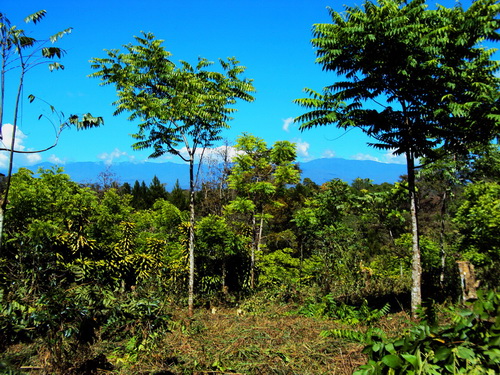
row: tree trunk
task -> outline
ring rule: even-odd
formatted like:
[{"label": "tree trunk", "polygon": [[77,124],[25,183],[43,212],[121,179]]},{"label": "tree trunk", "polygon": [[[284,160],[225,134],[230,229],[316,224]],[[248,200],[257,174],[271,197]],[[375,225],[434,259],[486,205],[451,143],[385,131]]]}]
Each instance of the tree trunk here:
[{"label": "tree trunk", "polygon": [[[11,178],[13,169],[13,163],[15,142],[17,129],[17,125],[19,113],[19,106],[21,95],[23,88],[25,68],[23,59],[20,54],[21,64],[21,70],[18,87],[15,103],[14,110],[12,136],[9,153],[9,162],[7,174],[6,179],[5,189],[3,193],[3,198],[1,202],[0,215],[1,215],[0,228],[0,251],[2,250],[3,242],[4,219],[7,206],[11,182]],[[1,108],[4,105],[3,100],[3,92],[2,95],[2,101],[0,104]],[[4,76],[4,72],[2,70],[2,77]],[[2,114],[3,117],[3,111]]]},{"label": "tree trunk", "polygon": [[255,262],[255,250],[257,246],[257,239],[258,235],[257,234],[256,221],[255,214],[253,214],[252,219],[252,224],[253,238],[251,250],[251,254],[250,275],[250,288],[253,289],[254,287],[255,276],[254,272]]},{"label": "tree trunk", "polygon": [[418,212],[416,198],[414,156],[413,151],[409,150],[406,154],[407,162],[408,182],[408,186],[410,202],[411,223],[412,237],[412,277],[411,300],[411,311],[414,318],[416,317],[416,312],[422,301],[421,292],[421,280],[422,272],[419,241],[418,220]]},{"label": "tree trunk", "polygon": [[446,207],[447,193],[446,189],[444,190],[441,205],[441,216],[440,239],[440,243],[441,261],[440,284],[441,287],[444,287],[445,272],[446,264],[445,238],[445,221]]},{"label": "tree trunk", "polygon": [[2,246],[3,228],[4,226],[4,214],[5,212],[3,202],[2,202],[0,206],[0,253],[2,249]]},{"label": "tree trunk", "polygon": [[[257,237],[256,252],[259,252],[260,250],[261,245],[263,228],[264,222],[264,213],[262,209],[261,214],[261,215]],[[252,255],[252,279],[256,278],[255,277],[255,251]],[[252,282],[254,283],[254,279]],[[252,284],[252,288],[254,287]]]},{"label": "tree trunk", "polygon": [[190,183],[190,200],[189,204],[190,208],[189,235],[189,276],[188,299],[188,314],[190,317],[193,316],[194,288],[194,242],[195,220],[195,207],[194,164],[194,155],[191,155],[189,163]]}]

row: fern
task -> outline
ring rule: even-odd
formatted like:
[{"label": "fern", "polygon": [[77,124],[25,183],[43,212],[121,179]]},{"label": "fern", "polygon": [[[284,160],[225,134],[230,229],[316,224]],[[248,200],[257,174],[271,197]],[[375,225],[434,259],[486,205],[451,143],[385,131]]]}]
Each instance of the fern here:
[{"label": "fern", "polygon": [[332,337],[366,345],[371,348],[374,347],[374,350],[377,351],[383,347],[383,342],[387,341],[387,335],[382,329],[374,327],[370,327],[364,332],[359,330],[345,329],[334,329],[322,331],[320,334],[321,337]]},{"label": "fern", "polygon": [[351,341],[359,343],[365,343],[367,337],[366,333],[360,331],[356,331],[348,329],[333,329],[329,330],[321,331],[320,336],[323,337],[333,337],[341,339],[345,339]]},{"label": "fern", "polygon": [[[353,330],[333,330],[321,332],[323,337],[331,336],[346,339],[365,344],[364,353],[368,355],[368,363],[360,367],[354,374],[410,373],[429,374],[491,374],[500,372],[500,322],[498,318],[500,310],[500,294],[492,292],[483,293],[478,291],[478,300],[466,309],[451,308],[452,322],[444,326],[437,326],[436,321],[436,308],[433,302],[425,305],[418,313],[424,318],[400,337],[390,338],[380,329],[370,328],[365,333]],[[386,311],[386,307],[378,312]]]},{"label": "fern", "polygon": [[386,303],[381,309],[377,310],[375,309],[371,311],[369,315],[366,319],[367,322],[377,321],[388,314],[390,313],[391,307],[389,303]]}]

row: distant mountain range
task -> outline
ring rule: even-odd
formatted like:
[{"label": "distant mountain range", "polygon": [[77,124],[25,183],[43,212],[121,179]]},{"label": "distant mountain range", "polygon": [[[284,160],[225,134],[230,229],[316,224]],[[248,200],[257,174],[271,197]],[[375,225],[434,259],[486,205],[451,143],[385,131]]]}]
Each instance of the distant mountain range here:
[{"label": "distant mountain range", "polygon": [[[169,162],[158,163],[148,162],[137,163],[123,162],[108,165],[103,162],[76,162],[63,165],[64,170],[74,181],[82,183],[100,183],[100,176],[104,173],[111,173],[113,178],[121,183],[135,184],[136,179],[140,182],[145,181],[148,185],[156,174],[161,182],[166,184],[167,190],[171,190],[177,180],[182,188],[189,188],[189,176],[188,165]],[[367,178],[378,184],[385,182],[392,183],[398,181],[400,176],[406,174],[406,166],[401,164],[391,164],[365,160],[350,160],[339,158],[324,158],[298,164],[302,171],[302,178],[308,178],[319,184],[338,178],[350,183],[357,178]],[[51,168],[56,165],[45,162],[27,168],[35,172],[39,168]],[[208,173],[206,166],[201,172]]]}]

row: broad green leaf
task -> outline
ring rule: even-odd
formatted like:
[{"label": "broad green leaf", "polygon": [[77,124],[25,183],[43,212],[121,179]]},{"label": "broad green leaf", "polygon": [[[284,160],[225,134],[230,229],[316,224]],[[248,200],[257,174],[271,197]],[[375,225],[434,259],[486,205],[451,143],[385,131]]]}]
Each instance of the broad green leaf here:
[{"label": "broad green leaf", "polygon": [[385,345],[385,350],[391,354],[394,354],[396,351],[394,347],[394,344],[393,343],[389,343]]},{"label": "broad green leaf", "polygon": [[435,352],[435,353],[434,357],[439,361],[443,361],[447,359],[450,355],[452,352],[452,350],[451,349],[444,346],[440,346]]},{"label": "broad green leaf", "polygon": [[408,354],[401,354],[401,358],[402,357],[408,362],[416,369],[418,368],[418,358],[416,355]]},{"label": "broad green leaf", "polygon": [[474,358],[475,356],[475,355],[474,351],[468,348],[462,346],[458,346],[460,347],[457,347],[457,356],[464,359],[470,360]]},{"label": "broad green leaf", "polygon": [[499,363],[500,361],[500,349],[494,348],[492,349],[491,349],[484,351],[484,354],[487,355],[492,363]]},{"label": "broad green leaf", "polygon": [[403,361],[398,355],[394,354],[388,354],[381,359],[382,362],[391,368],[394,369],[401,367],[403,363]]},{"label": "broad green leaf", "polygon": [[376,342],[372,345],[372,349],[374,352],[378,352],[381,349],[383,348],[384,344],[380,342]]}]

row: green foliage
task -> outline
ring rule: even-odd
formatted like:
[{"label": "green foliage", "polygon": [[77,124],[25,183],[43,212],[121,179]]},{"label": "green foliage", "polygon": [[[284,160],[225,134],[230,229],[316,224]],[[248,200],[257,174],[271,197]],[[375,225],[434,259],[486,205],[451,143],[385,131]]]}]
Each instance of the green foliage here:
[{"label": "green foliage", "polygon": [[274,208],[284,206],[279,199],[283,195],[286,184],[294,184],[300,182],[300,173],[294,163],[296,156],[296,146],[288,141],[278,141],[269,149],[264,139],[245,133],[237,139],[236,150],[241,151],[234,158],[232,167],[228,177],[229,187],[239,195],[226,206],[226,214],[240,214],[252,231],[251,264],[251,275],[250,282],[253,289],[255,282],[255,269],[256,255],[260,251],[264,229],[264,224],[270,221],[274,216],[269,212]]},{"label": "green foliage", "polygon": [[177,240],[179,232],[178,228],[184,219],[184,218],[181,212],[175,205],[168,201],[159,198],[153,205],[151,209],[147,210],[140,210],[133,215],[133,221],[136,223],[138,231],[138,236],[141,242],[144,242],[147,238],[152,237],[159,239],[170,240]]},{"label": "green foliage", "polygon": [[[439,244],[436,243],[431,239],[425,236],[420,236],[420,242],[423,271],[427,271],[439,269],[441,264],[440,251]],[[410,260],[412,241],[411,234],[405,233],[395,240],[395,246],[401,250],[400,254],[404,254],[403,258],[405,259],[405,271],[407,271],[411,265],[409,260]]]},{"label": "green foliage", "polygon": [[[428,10],[424,0],[401,1],[388,0],[377,3],[366,1],[362,7],[346,7],[344,14],[330,10],[331,23],[314,25],[313,45],[317,48],[317,60],[326,70],[335,72],[347,78],[325,88],[323,94],[308,90],[310,98],[297,100],[298,104],[313,110],[297,118],[304,129],[336,123],[341,128],[358,126],[377,141],[373,146],[388,149],[395,149],[397,154],[412,152],[417,157],[432,154],[432,149],[439,145],[447,149],[461,149],[479,144],[488,144],[498,133],[498,79],[495,75],[499,63],[491,60],[494,50],[485,48],[482,44],[483,39],[498,40],[498,15],[500,5],[494,0],[476,0],[466,12],[458,5],[452,8],[439,7],[434,10]],[[376,102],[377,108],[364,105],[370,101]]]},{"label": "green foliage", "polygon": [[479,299],[466,308],[450,309],[451,322],[440,327],[434,323],[434,308],[430,305],[425,313],[427,318],[412,326],[403,336],[396,337],[386,334],[379,329],[369,329],[365,333],[341,330],[325,331],[326,335],[348,338],[366,344],[364,351],[368,356],[368,363],[360,367],[354,374],[394,374],[398,373],[417,374],[490,374],[498,373],[500,356],[500,295],[492,292],[479,293]]},{"label": "green foliage", "polygon": [[408,188],[413,238],[412,255],[412,310],[414,314],[421,301],[421,272],[415,181],[415,163],[421,156],[434,160],[446,153],[466,155],[472,150],[490,143],[498,137],[500,121],[499,110],[500,79],[497,75],[500,63],[492,60],[495,50],[484,47],[483,40],[498,41],[500,4],[495,0],[476,0],[465,12],[459,4],[452,8],[427,9],[426,0],[387,0],[376,2],[366,0],[362,6],[346,7],[345,12],[339,13],[330,8],[331,23],[314,25],[312,43],[316,49],[317,61],[325,70],[337,73],[343,79],[325,87],[321,93],[308,89],[309,98],[297,99],[297,103],[310,111],[296,118],[302,130],[333,124],[342,129],[357,127],[375,140],[368,145],[406,156]]},{"label": "green foliage", "polygon": [[223,295],[227,297],[229,293],[243,290],[247,282],[249,276],[247,246],[249,239],[239,234],[235,233],[225,218],[214,215],[210,215],[203,218],[197,223],[196,230],[196,244],[198,251],[197,263],[198,285],[197,291],[202,295],[209,296]]},{"label": "green foliage", "polygon": [[[354,306],[346,304],[343,302],[336,301],[332,294],[327,294],[318,301],[310,300],[306,301],[304,306],[299,309],[298,314],[310,317],[326,317],[334,319],[347,324],[360,324],[358,323],[370,324],[378,320],[389,313],[391,305],[387,304],[380,309],[373,309],[368,306],[368,303],[365,299],[360,306]],[[324,336],[328,336],[334,333],[330,331],[325,331],[321,333]]]},{"label": "green foliage", "polygon": [[[72,29],[68,28],[49,37],[48,40],[38,40],[27,35],[26,31],[11,24],[10,20],[2,13],[0,16],[0,35],[2,47],[2,62],[5,67],[12,54],[16,54],[22,57],[16,64],[20,64],[22,69],[25,70],[29,67],[43,63],[47,63],[50,70],[59,69],[65,69],[59,62],[49,63],[50,59],[61,58],[66,52],[62,49],[54,46],[46,47],[48,41],[52,44],[56,42],[65,35],[71,33]],[[33,22],[35,24],[39,23],[46,15],[46,10],[40,10],[24,18],[25,23]],[[31,58],[36,58],[36,63],[29,63]],[[2,75],[5,73],[2,68]],[[41,63],[39,58],[43,58]]]},{"label": "green foliage", "polygon": [[[381,232],[380,215],[375,216],[376,210],[379,205],[387,208],[385,201],[378,203],[378,193],[359,192],[341,180],[332,180],[322,186],[318,192],[304,202],[303,207],[294,212],[293,217],[294,229],[298,236],[302,257],[319,256],[323,261],[317,270],[315,280],[326,293],[333,293],[338,296],[360,297],[364,292],[375,293],[367,278],[375,274],[372,269],[364,276],[362,264],[369,264],[375,261],[372,257],[376,256],[380,249],[377,245],[379,240],[375,238],[375,231]],[[379,279],[372,285],[380,285]],[[378,269],[374,272],[382,273],[382,269]],[[369,228],[372,224],[373,229]]]},{"label": "green foliage", "polygon": [[120,195],[117,190],[112,188],[105,191],[92,213],[90,227],[92,237],[97,240],[100,246],[105,246],[110,245],[119,241],[121,233],[120,227],[122,222],[130,221],[131,211],[132,213],[131,201],[131,197],[127,195]]},{"label": "green foliage", "polygon": [[[107,51],[108,58],[94,58],[91,62],[91,68],[97,71],[90,76],[100,78],[102,85],[114,84],[117,90],[118,100],[113,103],[116,107],[115,115],[125,111],[130,112],[129,121],[140,120],[138,132],[132,136],[138,141],[132,146],[137,150],[152,149],[151,158],[156,158],[168,153],[172,154],[189,163],[190,173],[190,214],[188,231],[189,267],[188,291],[189,295],[189,312],[193,313],[195,245],[194,233],[195,223],[195,181],[194,164],[197,151],[203,151],[221,139],[220,132],[229,127],[230,116],[237,111],[233,106],[239,100],[250,102],[254,100],[251,93],[255,91],[251,79],[240,78],[246,69],[233,57],[226,60],[219,59],[220,66],[218,71],[207,70],[214,63],[203,58],[199,58],[195,67],[182,60],[179,68],[170,60],[171,54],[162,46],[163,40],[156,39],[152,33],[144,33],[139,37],[135,36],[136,44],[124,45],[126,52],[121,52],[116,49]],[[188,155],[182,153],[182,144]]]},{"label": "green foliage", "polygon": [[463,259],[471,261],[476,267],[479,277],[482,281],[482,285],[495,288],[499,285],[500,243],[500,185],[496,182],[477,182],[466,187],[463,195],[464,201],[458,209],[454,221],[458,226],[460,236],[455,248]]},{"label": "green foliage", "polygon": [[500,180],[500,150],[498,144],[492,144],[487,147],[480,148],[479,150],[475,150],[474,156],[470,162],[470,172],[464,177],[469,180],[476,182],[483,180],[492,182]]},{"label": "green foliage", "polygon": [[140,209],[144,209],[148,208],[149,199],[148,198],[148,192],[147,187],[144,181],[140,182],[136,180],[133,187],[131,191],[132,198],[131,203],[134,208],[139,210]]},{"label": "green foliage", "polygon": [[188,210],[189,206],[189,202],[187,197],[185,193],[180,186],[179,182],[177,179],[176,182],[169,196],[169,201],[182,211],[184,211]]},{"label": "green foliage", "polygon": [[480,182],[467,186],[464,192],[464,201],[458,210],[455,219],[462,235],[462,239],[460,245],[464,258],[470,260],[476,265],[483,265],[500,262],[500,185],[495,182]]},{"label": "green foliage", "polygon": [[116,114],[126,111],[131,112],[130,120],[140,119],[139,132],[133,136],[140,141],[133,146],[137,149],[153,148],[152,157],[158,157],[165,153],[172,153],[187,161],[177,148],[179,143],[184,144],[185,137],[189,137],[193,140],[192,147],[188,147],[191,159],[197,147],[205,148],[220,139],[220,131],[228,126],[229,116],[237,110],[230,107],[239,99],[252,102],[253,98],[249,93],[255,91],[250,80],[238,78],[245,70],[234,57],[220,61],[220,67],[223,73],[207,70],[213,63],[201,58],[195,67],[182,60],[179,68],[170,60],[171,54],[162,47],[163,41],[156,39],[152,33],[145,33],[135,38],[137,44],[124,46],[126,53],[115,49],[107,51],[108,58],[94,58],[91,63],[95,72],[91,76],[101,78],[103,84],[115,84],[119,100],[115,101]]},{"label": "green foliage", "polygon": [[273,287],[282,285],[297,286],[314,278],[318,270],[321,266],[322,260],[316,256],[302,260],[293,255],[294,250],[290,248],[285,248],[260,256],[259,262],[259,285],[263,288]]},{"label": "green foliage", "polygon": [[124,184],[125,189],[130,189],[127,193],[131,195],[131,205],[137,210],[141,210],[148,209],[152,208],[156,201],[161,199],[165,200],[169,200],[169,195],[165,188],[165,184],[161,183],[157,176],[154,176],[148,187],[144,181],[140,182],[136,180],[132,188],[128,184]]},{"label": "green foliage", "polygon": [[288,184],[294,184],[300,181],[300,174],[293,164],[296,158],[296,146],[288,141],[279,141],[274,144],[273,147],[268,149],[266,142],[262,139],[249,134],[245,133],[237,139],[236,150],[241,151],[233,160],[234,164],[228,178],[229,186],[245,196],[249,197],[255,204],[261,205],[266,204],[275,193],[281,188]]}]

